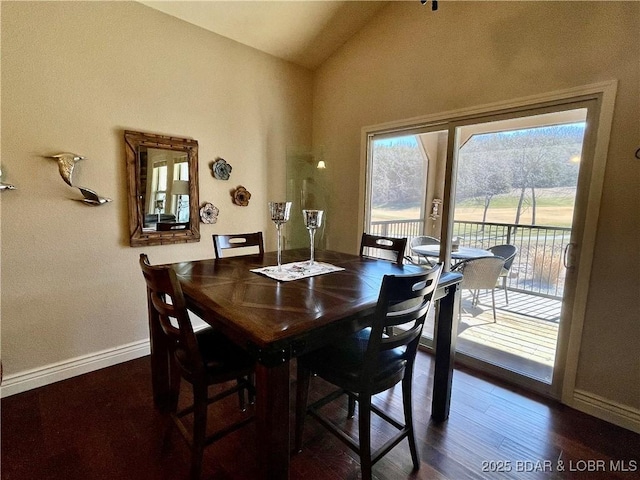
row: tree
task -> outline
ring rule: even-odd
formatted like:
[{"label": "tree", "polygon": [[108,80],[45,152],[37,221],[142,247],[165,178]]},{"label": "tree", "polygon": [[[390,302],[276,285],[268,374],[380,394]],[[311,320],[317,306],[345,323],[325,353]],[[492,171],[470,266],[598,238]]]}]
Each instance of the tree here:
[{"label": "tree", "polygon": [[475,135],[460,149],[456,201],[474,198],[483,202],[483,222],[485,222],[488,208],[494,196],[517,188],[519,192],[514,223],[519,224],[523,212],[529,207],[532,209],[532,224],[536,224],[536,208],[539,189],[553,187],[576,187],[579,165],[569,160],[573,157],[580,157],[585,123],[579,123]]},{"label": "tree", "polygon": [[376,142],[373,149],[372,180],[372,206],[376,208],[384,207],[401,208],[416,205],[421,205],[424,194],[424,180],[425,160],[416,143],[411,141],[397,140],[393,142],[387,141]]},{"label": "tree", "polygon": [[467,155],[461,155],[458,162],[465,167],[459,169],[456,191],[456,200],[461,200],[467,198],[474,198],[482,201],[483,209],[482,221],[486,222],[487,213],[491,202],[495,195],[507,193],[511,190],[511,182],[509,169],[505,167],[504,163],[500,157],[487,152],[473,152]]},{"label": "tree", "polygon": [[[560,126],[531,129],[514,132],[511,140],[513,187],[520,191],[514,222],[518,225],[525,206],[526,194],[530,191],[531,224],[536,225],[536,209],[537,189],[564,186],[575,186],[577,182],[577,169],[570,166],[571,153],[577,150],[579,155],[581,151],[582,136],[580,136],[580,142],[577,146],[575,142],[567,144],[568,133]],[[574,175],[569,174],[568,170],[572,171]]]}]

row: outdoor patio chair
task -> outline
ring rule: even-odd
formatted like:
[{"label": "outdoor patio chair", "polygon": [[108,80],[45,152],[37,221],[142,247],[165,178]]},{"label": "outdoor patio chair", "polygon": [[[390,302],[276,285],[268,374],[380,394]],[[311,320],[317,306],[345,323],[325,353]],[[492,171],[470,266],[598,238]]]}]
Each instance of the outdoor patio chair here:
[{"label": "outdoor patio chair", "polygon": [[464,274],[461,284],[461,289],[468,289],[472,291],[472,305],[474,306],[478,304],[479,289],[486,289],[491,291],[494,324],[496,320],[495,295],[494,293],[496,284],[504,266],[505,261],[502,257],[496,256],[487,256],[463,260],[454,265],[451,270]]},{"label": "outdoor patio chair", "polygon": [[411,239],[410,244],[410,248],[412,255],[405,257],[410,263],[420,265],[426,265],[433,266],[437,263],[437,259],[430,260],[429,258],[423,255],[418,254],[412,250],[414,247],[422,245],[440,245],[440,240],[434,237],[428,236],[418,236]]},{"label": "outdoor patio chair", "polygon": [[517,252],[517,247],[509,244],[502,245],[498,245],[488,248],[487,250],[493,253],[494,256],[502,257],[505,260],[503,269],[499,277],[502,281],[502,286],[504,290],[506,303],[508,306],[507,280],[510,270]]}]

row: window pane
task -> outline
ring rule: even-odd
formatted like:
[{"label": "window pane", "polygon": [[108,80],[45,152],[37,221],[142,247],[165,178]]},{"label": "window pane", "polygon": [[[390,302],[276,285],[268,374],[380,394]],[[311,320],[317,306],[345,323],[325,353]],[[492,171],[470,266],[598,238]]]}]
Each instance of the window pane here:
[{"label": "window pane", "polygon": [[167,166],[165,163],[165,165],[157,168],[158,172],[158,179],[157,190],[160,191],[166,191],[167,189]]},{"label": "window pane", "polygon": [[416,135],[408,135],[391,138],[381,138],[373,140],[371,146],[371,189],[370,218],[369,233],[401,237],[421,234],[423,229],[422,211],[424,204],[427,162]]}]

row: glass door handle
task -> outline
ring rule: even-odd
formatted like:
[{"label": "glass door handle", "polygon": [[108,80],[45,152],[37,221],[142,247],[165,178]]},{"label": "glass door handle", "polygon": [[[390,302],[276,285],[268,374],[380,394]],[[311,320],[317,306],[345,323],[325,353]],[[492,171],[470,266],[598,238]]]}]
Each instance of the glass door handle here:
[{"label": "glass door handle", "polygon": [[567,269],[573,268],[573,250],[575,246],[575,243],[571,242],[566,245],[564,250],[563,259],[564,267]]}]

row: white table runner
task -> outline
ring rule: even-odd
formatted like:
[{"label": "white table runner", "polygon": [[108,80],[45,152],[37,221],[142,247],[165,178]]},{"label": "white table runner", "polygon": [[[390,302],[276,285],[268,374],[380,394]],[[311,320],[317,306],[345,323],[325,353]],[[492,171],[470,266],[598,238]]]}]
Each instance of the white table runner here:
[{"label": "white table runner", "polygon": [[300,262],[295,262],[281,265],[282,269],[279,272],[277,266],[270,266],[250,270],[253,272],[264,275],[279,281],[289,281],[345,270],[344,268],[335,266],[327,263],[319,262],[315,261],[313,265],[309,265],[309,261],[304,261]]}]

